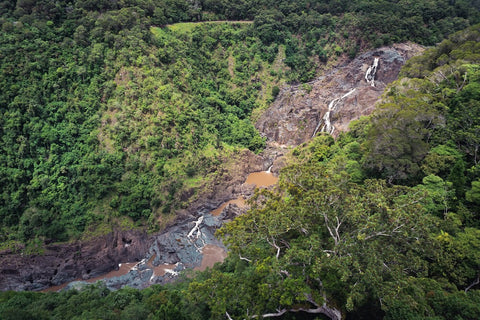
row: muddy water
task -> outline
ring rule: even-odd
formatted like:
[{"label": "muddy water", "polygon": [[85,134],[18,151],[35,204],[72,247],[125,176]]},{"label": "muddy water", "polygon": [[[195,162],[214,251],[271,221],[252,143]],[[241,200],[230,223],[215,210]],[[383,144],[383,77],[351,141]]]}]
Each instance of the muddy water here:
[{"label": "muddy water", "polygon": [[203,256],[201,264],[199,267],[195,267],[194,270],[204,271],[207,267],[211,268],[217,262],[223,262],[227,255],[226,250],[216,245],[211,244],[207,244],[202,248],[202,252]]},{"label": "muddy water", "polygon": [[133,263],[123,263],[119,264],[119,268],[118,270],[114,270],[106,274],[93,278],[86,280],[86,282],[91,283],[93,283],[99,280],[105,279],[109,279],[114,277],[118,277],[127,274],[132,268],[138,264],[139,263],[135,262]]},{"label": "muddy water", "polygon": [[154,275],[155,276],[164,276],[167,272],[167,270],[174,270],[176,266],[175,264],[164,264],[162,265],[161,265],[153,267]]},{"label": "muddy water", "polygon": [[[270,171],[263,171],[259,172],[249,173],[245,182],[247,184],[255,184],[257,188],[260,187],[267,187],[276,184],[278,180],[278,178],[274,176]],[[213,216],[217,216],[221,214],[221,212],[225,209],[228,204],[235,204],[240,207],[245,207],[245,199],[241,196],[236,199],[231,200],[224,203],[216,209],[210,212]]]},{"label": "muddy water", "polygon": [[[222,248],[218,246],[210,244],[208,244],[202,248],[203,259],[202,259],[201,266],[195,268],[195,270],[203,271],[208,267],[212,267],[217,262],[223,262],[227,255],[226,251]],[[278,182],[278,178],[274,176],[270,171],[271,166],[268,171],[255,172],[248,175],[245,184],[255,184],[256,188],[262,187],[266,187],[274,185]],[[222,204],[221,206],[210,212],[214,216],[219,216],[228,204],[235,204],[240,207],[245,207],[245,200],[241,195],[239,198],[231,200]]]},{"label": "muddy water", "polygon": [[[222,262],[227,256],[225,249],[219,246],[211,244],[207,244],[202,249],[203,259],[202,257],[201,265],[195,268],[195,270],[203,271],[208,267],[212,267],[217,262]],[[268,171],[250,173],[245,183],[250,184],[255,184],[257,188],[270,186],[276,184],[278,180],[278,178],[274,176]],[[120,265],[119,270],[112,271],[101,276],[86,280],[87,283],[92,283],[102,279],[108,279],[121,276],[126,274],[138,263],[124,263]],[[155,256],[151,256],[146,265],[155,272],[153,276],[163,276],[170,271],[172,271],[178,266],[174,264],[165,264],[157,266],[152,265]],[[242,196],[238,198],[228,201],[215,210],[211,211],[212,216],[218,216],[227,205],[233,203],[240,207],[245,207],[245,201]],[[65,284],[48,288],[42,291],[44,292],[51,291],[58,291],[66,287],[70,283],[65,283]],[[79,281],[83,279],[77,279],[74,281]]]},{"label": "muddy water", "polygon": [[245,201],[243,197],[241,196],[236,199],[231,200],[222,204],[221,206],[214,210],[210,212],[213,216],[217,216],[221,214],[221,212],[225,209],[228,204],[235,204],[239,207],[244,207],[245,205]]},{"label": "muddy water", "polygon": [[174,270],[176,266],[175,264],[163,264],[158,266],[154,266],[153,263],[154,260],[156,256],[156,254],[153,254],[149,260],[148,259],[147,266],[150,267],[153,271],[153,275],[156,276],[164,276],[167,272],[167,270]]},{"label": "muddy water", "polygon": [[273,174],[267,171],[262,171],[260,172],[256,172],[249,174],[247,178],[245,183],[248,184],[255,184],[257,188],[260,187],[267,187],[273,185],[277,183],[278,179],[277,177],[273,176]]},{"label": "muddy water", "polygon": [[84,281],[89,283],[93,283],[100,280],[105,279],[109,279],[114,277],[118,277],[127,274],[136,264],[137,266],[137,262],[132,262],[134,263],[123,263],[119,264],[119,268],[118,270],[114,270],[105,274],[92,278],[85,280],[83,280],[79,278],[69,282],[59,285],[50,287],[40,291],[43,292],[56,292],[63,289],[69,284],[72,282],[77,281]]}]

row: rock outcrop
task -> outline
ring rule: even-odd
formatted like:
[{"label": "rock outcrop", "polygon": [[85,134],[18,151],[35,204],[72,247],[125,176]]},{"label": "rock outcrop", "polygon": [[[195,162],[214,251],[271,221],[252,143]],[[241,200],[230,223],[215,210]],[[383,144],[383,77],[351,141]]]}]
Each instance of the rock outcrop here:
[{"label": "rock outcrop", "polygon": [[[282,89],[278,97],[257,122],[256,127],[269,140],[281,145],[296,146],[310,139],[324,127],[326,114],[334,130],[332,134],[336,136],[341,131],[346,131],[350,122],[372,112],[376,103],[387,85],[397,79],[400,69],[408,58],[422,51],[422,47],[414,44],[399,44],[391,47],[385,47],[364,53],[345,65],[333,69],[317,79],[306,84],[287,87]],[[333,110],[329,110],[329,106],[336,99]],[[374,74],[372,66],[378,58]]]},{"label": "rock outcrop", "polygon": [[253,193],[254,187],[244,185],[245,180],[249,173],[259,171],[267,170],[271,164],[269,159],[246,149],[229,159],[225,159],[225,163],[219,167],[216,173],[216,178],[210,183],[201,188],[201,190],[187,210],[188,214],[196,216],[196,212],[205,209],[209,211],[215,209],[228,200],[234,199],[241,195],[247,196]]},{"label": "rock outcrop", "polygon": [[[225,249],[220,241],[216,239],[214,235],[216,230],[223,224],[226,212],[218,216],[213,216],[207,212],[199,212],[199,217],[195,219],[191,217],[177,223],[169,227],[165,230],[151,237],[148,249],[142,256],[142,260],[133,266],[123,274],[119,275],[110,276],[100,279],[108,289],[115,290],[127,286],[134,288],[141,289],[145,288],[154,284],[160,284],[169,282],[176,278],[179,272],[186,269],[192,269],[200,266],[203,258],[203,254],[202,249],[207,245],[212,245]],[[88,284],[88,281],[74,281],[67,285],[66,288],[78,288]]]},{"label": "rock outcrop", "polygon": [[148,237],[145,232],[137,231],[115,231],[88,241],[80,241],[72,243],[47,245],[42,254],[30,255],[21,255],[8,251],[0,252],[0,290],[40,290],[77,279],[88,279],[100,275],[117,268],[119,263],[127,261],[140,261],[148,251]]}]

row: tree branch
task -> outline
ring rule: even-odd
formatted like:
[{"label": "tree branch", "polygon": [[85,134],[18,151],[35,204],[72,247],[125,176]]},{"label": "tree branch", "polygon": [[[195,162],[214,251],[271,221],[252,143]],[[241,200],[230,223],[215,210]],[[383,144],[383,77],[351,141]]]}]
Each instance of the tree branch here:
[{"label": "tree branch", "polygon": [[[337,309],[328,307],[324,304],[324,305],[319,307],[307,309],[308,308],[286,309],[277,309],[277,312],[271,313],[263,314],[259,316],[252,316],[252,318],[258,318],[256,317],[266,318],[279,317],[283,315],[288,312],[304,312],[314,314],[323,314],[333,320],[342,320],[341,312]],[[229,320],[233,320],[230,317]]]},{"label": "tree branch", "polygon": [[477,276],[476,280],[465,289],[465,293],[469,292],[467,291],[469,290],[474,286],[480,283],[480,276]]},{"label": "tree branch", "polygon": [[239,255],[240,260],[243,260],[251,263],[253,261],[249,259],[241,256],[240,252]]},{"label": "tree branch", "polygon": [[280,270],[280,273],[285,274],[288,278],[290,276],[288,271],[284,270]]},{"label": "tree branch", "polygon": [[336,248],[337,244],[338,246],[339,240],[334,233],[329,225],[329,220],[327,214],[324,213],[323,216],[324,216],[325,224],[330,234],[334,241],[335,245]]},{"label": "tree branch", "polygon": [[[285,308],[281,309],[277,309],[275,313],[268,313],[260,315],[254,315],[249,318],[266,318],[279,317],[283,315],[288,312],[304,312],[314,314],[322,314],[328,317],[333,320],[341,320],[342,316],[341,311],[337,309],[332,307],[328,307],[326,303],[327,300],[324,293],[324,301],[323,305],[320,305],[314,301],[313,297],[309,294],[305,294],[307,301],[312,304],[316,308],[301,308],[289,309]],[[227,313],[228,319],[232,320]]]},{"label": "tree branch", "polygon": [[266,239],[269,244],[277,249],[276,258],[278,260],[280,253],[281,248],[275,243],[275,240],[272,236],[272,242],[269,241],[268,238]]},{"label": "tree branch", "polygon": [[463,83],[459,86],[457,83],[457,93],[461,91],[463,88],[467,80],[467,71],[464,75]]}]

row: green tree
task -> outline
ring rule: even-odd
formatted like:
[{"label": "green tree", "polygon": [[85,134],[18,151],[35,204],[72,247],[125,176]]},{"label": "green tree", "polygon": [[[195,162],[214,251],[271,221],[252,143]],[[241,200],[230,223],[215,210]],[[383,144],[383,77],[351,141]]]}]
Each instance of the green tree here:
[{"label": "green tree", "polygon": [[[433,246],[429,236],[435,227],[435,218],[426,214],[420,203],[423,193],[403,187],[389,187],[382,180],[366,180],[364,186],[351,183],[347,173],[340,170],[342,164],[322,164],[317,162],[290,166],[284,169],[279,190],[273,193],[265,191],[258,193],[252,204],[254,208],[247,214],[239,217],[221,229],[220,234],[224,236],[232,254],[237,255],[259,270],[269,270],[260,278],[261,283],[256,290],[261,290],[262,286],[269,287],[273,296],[280,296],[274,302],[263,302],[263,306],[256,306],[259,314],[279,310],[295,310],[298,305],[313,312],[331,313],[352,311],[370,301],[382,301],[382,308],[387,309],[399,295],[409,296],[405,291],[409,277],[423,277],[427,275],[427,258]],[[284,286],[294,284],[290,299]],[[225,310],[233,312],[226,302]],[[334,306],[341,306],[339,311]]]},{"label": "green tree", "polygon": [[473,203],[478,204],[480,204],[480,178],[479,180],[473,181],[471,185],[471,189],[466,192],[466,200]]},{"label": "green tree", "polygon": [[389,102],[381,104],[372,116],[364,145],[367,150],[363,162],[365,167],[385,179],[390,183],[395,182],[410,183],[418,181],[418,175],[420,171],[420,164],[429,151],[428,141],[433,129],[443,125],[444,119],[441,113],[444,109],[444,105],[436,101],[433,96],[424,90],[430,86],[429,82],[417,80],[407,80],[400,86],[404,86],[399,93],[399,85],[389,91],[391,98]]}]

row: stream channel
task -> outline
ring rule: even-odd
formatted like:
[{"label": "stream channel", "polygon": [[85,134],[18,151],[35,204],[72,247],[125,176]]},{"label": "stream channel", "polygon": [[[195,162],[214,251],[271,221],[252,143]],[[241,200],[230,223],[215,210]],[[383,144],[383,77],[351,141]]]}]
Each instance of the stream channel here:
[{"label": "stream channel", "polygon": [[[56,291],[75,288],[80,289],[85,286],[98,281],[103,281],[108,289],[115,290],[127,286],[139,289],[145,288],[151,285],[170,282],[177,277],[180,271],[190,269],[202,271],[218,262],[222,262],[227,257],[227,251],[224,245],[214,235],[215,231],[222,226],[224,222],[234,217],[228,215],[226,208],[232,203],[242,209],[246,206],[245,200],[242,195],[224,203],[214,210],[210,211],[202,209],[197,212],[197,218],[191,218],[170,227],[155,236],[146,256],[139,262],[127,262],[119,264],[118,269],[97,277],[86,280],[79,279],[43,290],[43,292]],[[255,184],[256,188],[270,186],[276,184],[278,180],[271,172],[271,166],[267,171],[255,172],[249,174],[244,184]]]}]

